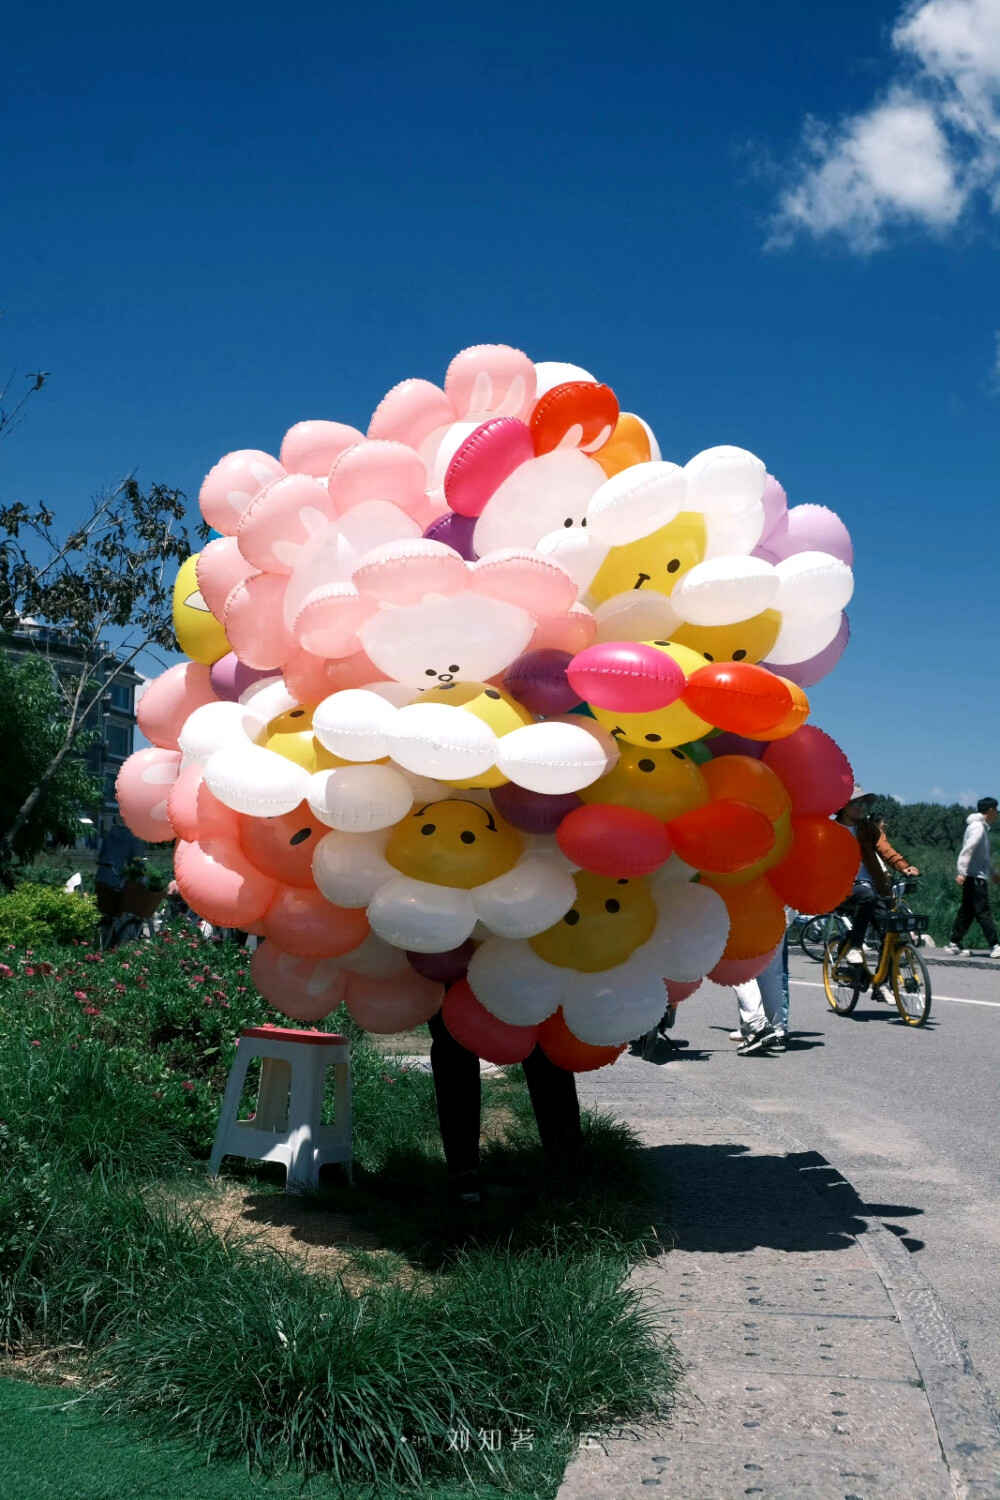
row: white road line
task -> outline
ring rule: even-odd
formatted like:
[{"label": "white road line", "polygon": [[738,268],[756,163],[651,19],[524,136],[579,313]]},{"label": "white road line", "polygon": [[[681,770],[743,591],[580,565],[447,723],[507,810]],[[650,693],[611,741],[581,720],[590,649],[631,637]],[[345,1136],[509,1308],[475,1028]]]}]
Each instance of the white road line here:
[{"label": "white road line", "polygon": [[[995,1008],[1000,1008],[1000,1002],[939,995],[932,990],[932,1003],[943,1001],[954,1003],[962,1003]],[[806,987],[825,988],[821,982],[801,980],[790,976],[790,983]]]}]

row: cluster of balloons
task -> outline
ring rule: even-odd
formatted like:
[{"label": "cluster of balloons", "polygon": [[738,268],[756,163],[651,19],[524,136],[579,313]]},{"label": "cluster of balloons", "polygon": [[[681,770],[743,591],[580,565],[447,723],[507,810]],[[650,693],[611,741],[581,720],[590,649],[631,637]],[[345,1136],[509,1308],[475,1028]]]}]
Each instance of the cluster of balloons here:
[{"label": "cluster of balloons", "polygon": [[278,459],[256,449],[227,455],[206,477],[199,503],[217,537],[180,567],[175,592],[175,633],[187,660],[153,681],[139,702],[138,723],[152,746],[130,757],[118,779],[124,821],[145,840],[176,839],[175,876],[186,901],[209,921],[262,935],[251,969],[260,992],[284,1015],[315,1022],[344,1001],[359,1024],[381,1034],[412,1028],[438,1011],[459,1042],[496,1063],[520,1060],[537,1044],[561,1067],[601,1067],[659,1019],[665,1004],[687,998],[706,975],[731,984],[761,973],[784,934],[784,905],[825,911],[849,891],[859,858],[855,839],[829,817],[850,798],[852,769],[834,741],[809,723],[805,689],[832,669],[846,645],[853,554],[845,525],[823,506],[793,506],[756,456],[736,447],[709,448],[681,466],[663,460],[650,428],[589,373],[569,364],[539,363],[506,346],[478,346],[456,356],[441,387],[411,379],[389,391],[364,434],[336,422],[303,421],[287,433]]}]

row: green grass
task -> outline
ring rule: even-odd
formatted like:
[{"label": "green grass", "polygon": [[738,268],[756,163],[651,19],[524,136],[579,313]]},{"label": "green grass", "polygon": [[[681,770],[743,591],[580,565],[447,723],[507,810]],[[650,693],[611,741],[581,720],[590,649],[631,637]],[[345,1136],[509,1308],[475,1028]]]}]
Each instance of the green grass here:
[{"label": "green grass", "polygon": [[[625,1126],[587,1115],[582,1157],[561,1174],[545,1168],[520,1072],[484,1089],[487,1111],[503,1106],[507,1130],[486,1144],[483,1176],[510,1194],[475,1213],[448,1206],[431,1080],[378,1054],[343,1013],[328,1021],[353,1034],[356,1186],[350,1190],[335,1177],[295,1211],[335,1211],[374,1236],[380,1253],[355,1251],[341,1276],[307,1269],[262,1242],[217,1235],[198,1209],[208,1199],[201,1172],[239,1028],[268,1018],[240,950],[209,944],[185,931],[102,958],[83,949],[7,955],[0,976],[0,1346],[8,1351],[74,1349],[86,1379],[80,1415],[100,1416],[159,1441],[195,1443],[206,1456],[268,1474],[326,1474],[346,1493],[367,1485],[382,1493],[467,1492],[474,1483],[525,1496],[553,1495],[577,1434],[650,1418],[668,1405],[675,1376],[672,1356],[627,1280],[630,1266],[657,1243],[641,1150]],[[235,1176],[273,1201],[279,1222],[284,1199],[276,1170],[234,1163]]]}]

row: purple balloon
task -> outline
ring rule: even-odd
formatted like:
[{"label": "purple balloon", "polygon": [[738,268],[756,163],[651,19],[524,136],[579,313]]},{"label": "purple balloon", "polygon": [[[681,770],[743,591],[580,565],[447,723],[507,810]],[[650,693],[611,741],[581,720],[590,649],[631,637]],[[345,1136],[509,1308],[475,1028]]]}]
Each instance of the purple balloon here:
[{"label": "purple balloon", "polygon": [[772,475],[767,474],[761,502],[763,506],[765,519],[760,541],[765,542],[787,513],[787,496],[782,486]]},{"label": "purple balloon", "polygon": [[584,804],[575,793],[550,795],[534,792],[510,782],[491,789],[492,799],[497,810],[512,827],[529,834],[553,834],[568,814]]},{"label": "purple balloon", "polygon": [[706,738],[705,743],[714,758],[722,756],[738,754],[760,759],[768,747],[768,742],[757,741],[729,732],[723,732],[718,735]]},{"label": "purple balloon", "polygon": [[227,701],[238,701],[243,692],[254,683],[262,679],[280,674],[280,668],[264,669],[254,669],[247,666],[232,653],[228,653],[213,664],[210,669],[210,680],[212,688],[218,698]]},{"label": "purple balloon", "polygon": [[839,516],[825,506],[810,504],[804,504],[792,508],[766,538],[766,546],[780,560],[805,551],[820,551],[836,557],[848,566],[853,564],[854,551],[848,530]]},{"label": "purple balloon", "polygon": [[434,521],[424,530],[423,537],[448,545],[467,561],[472,562],[476,561],[478,556],[473,547],[473,536],[478,517],[472,517],[449,511]]},{"label": "purple balloon", "polygon": [[832,642],[820,652],[804,662],[777,666],[766,662],[761,664],[803,688],[814,685],[827,676],[838,663],[848,643],[850,632],[849,623],[845,613],[837,634]]},{"label": "purple balloon", "polygon": [[582,700],[569,683],[566,670],[573,657],[571,653],[553,648],[542,648],[522,654],[508,667],[503,680],[504,689],[532,713],[548,716],[566,713],[579,706]]},{"label": "purple balloon", "polygon": [[433,953],[407,952],[406,956],[412,968],[424,978],[449,986],[466,977],[469,963],[477,946],[469,939],[458,947],[450,950]]}]

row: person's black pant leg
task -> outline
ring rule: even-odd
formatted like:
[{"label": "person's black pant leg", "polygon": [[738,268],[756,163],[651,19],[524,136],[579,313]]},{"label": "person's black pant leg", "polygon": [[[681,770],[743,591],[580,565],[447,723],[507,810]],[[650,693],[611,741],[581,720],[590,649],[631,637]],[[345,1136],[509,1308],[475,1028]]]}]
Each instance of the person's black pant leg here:
[{"label": "person's black pant leg", "polygon": [[988,945],[993,948],[998,942],[997,930],[990,907],[989,892],[989,881],[981,879],[976,879],[971,881],[967,880],[963,890],[970,885],[973,887],[972,901],[974,916],[979,923]]},{"label": "person's black pant leg", "polygon": [[967,877],[961,887],[960,903],[952,929],[951,942],[957,946],[961,947],[966,934],[975,918],[974,893],[975,882]]},{"label": "person's black pant leg", "polygon": [[574,1073],[557,1067],[537,1045],[522,1064],[532,1103],[541,1143],[547,1157],[553,1160],[573,1152],[582,1141],[579,1106]]},{"label": "person's black pant leg", "polygon": [[450,1036],[439,1011],[428,1023],[432,1039],[430,1055],[440,1129],[447,1166],[453,1175],[478,1169],[481,1120],[481,1091],[479,1059]]},{"label": "person's black pant leg", "polygon": [[846,944],[850,948],[861,947],[865,939],[873,916],[879,902],[879,898],[873,887],[865,882],[856,882],[852,891],[854,906],[854,913],[850,932]]}]

